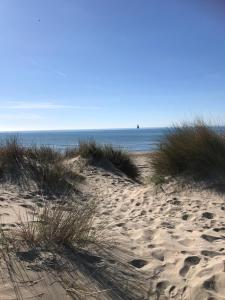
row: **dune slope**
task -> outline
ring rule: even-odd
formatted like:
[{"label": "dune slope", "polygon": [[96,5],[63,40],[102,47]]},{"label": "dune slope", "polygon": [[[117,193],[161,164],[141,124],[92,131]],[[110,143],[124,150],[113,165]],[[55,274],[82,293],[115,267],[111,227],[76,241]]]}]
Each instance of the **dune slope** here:
[{"label": "dune slope", "polygon": [[[79,186],[81,194],[97,200],[97,212],[94,223],[104,242],[85,252],[72,253],[68,250],[53,256],[51,252],[39,252],[34,249],[15,252],[2,252],[1,261],[0,299],[113,299],[136,300],[141,299],[225,299],[225,195],[209,189],[184,186],[175,181],[171,180],[161,186],[156,187],[152,184],[137,183],[118,172],[84,164],[77,159],[71,159],[68,163],[86,178]],[[31,192],[22,192],[12,187],[4,185],[1,189],[1,208],[2,226],[7,229],[14,228],[18,221],[18,212],[24,213],[30,210],[35,203],[41,203],[42,198]],[[138,156],[133,157],[141,169],[143,179],[148,174],[148,156]]]}]

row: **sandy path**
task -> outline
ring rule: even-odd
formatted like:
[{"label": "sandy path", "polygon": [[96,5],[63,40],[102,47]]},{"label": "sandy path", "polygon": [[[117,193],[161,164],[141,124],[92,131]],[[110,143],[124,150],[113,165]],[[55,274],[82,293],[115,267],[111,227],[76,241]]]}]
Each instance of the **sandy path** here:
[{"label": "sandy path", "polygon": [[[133,257],[127,256],[128,262],[141,272],[148,274],[150,279],[146,284],[151,285],[153,294],[159,299],[225,299],[225,197],[206,190],[188,189],[178,190],[176,183],[164,184],[163,191],[150,185],[137,184],[127,179],[93,167],[89,167],[84,172],[87,177],[87,189],[99,198],[99,208],[96,223],[100,223],[104,226],[106,234],[112,236],[121,247]],[[143,168],[143,157],[141,162]]]}]

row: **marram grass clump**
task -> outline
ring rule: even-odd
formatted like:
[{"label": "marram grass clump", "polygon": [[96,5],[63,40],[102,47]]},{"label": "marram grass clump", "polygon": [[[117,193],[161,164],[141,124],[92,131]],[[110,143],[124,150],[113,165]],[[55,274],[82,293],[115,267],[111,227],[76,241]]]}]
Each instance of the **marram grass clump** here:
[{"label": "marram grass clump", "polygon": [[120,149],[116,149],[110,145],[102,145],[98,144],[94,141],[90,141],[86,142],[80,142],[78,148],[78,152],[81,156],[81,157],[90,159],[93,161],[97,161],[104,160],[110,162],[115,168],[119,170],[125,174],[129,177],[136,180],[139,176],[139,172],[138,168],[135,164],[132,159],[126,151]]},{"label": "marram grass clump", "polygon": [[64,158],[63,154],[49,147],[44,146],[38,147],[33,146],[26,148],[20,144],[17,138],[13,137],[0,144],[0,181],[14,183],[26,188],[33,182],[35,183],[39,190],[41,190],[43,193],[59,195],[67,195],[75,191],[75,187],[78,177],[75,173],[68,169],[68,168],[64,163]]},{"label": "marram grass clump", "polygon": [[44,145],[39,147],[35,146],[30,147],[26,148],[26,155],[28,158],[33,160],[41,164],[52,164],[57,163],[63,160],[64,156],[61,152],[55,149],[48,146],[44,146]]},{"label": "marram grass clump", "polygon": [[223,134],[219,133],[202,121],[197,121],[192,124],[181,124],[183,125],[173,127],[165,136],[159,145],[157,151],[152,155],[151,164],[155,174],[162,176],[171,175],[188,175],[195,179],[203,179],[208,177],[225,175],[225,139]]},{"label": "marram grass clump", "polygon": [[34,160],[29,162],[29,175],[30,179],[34,180],[39,190],[46,194],[53,194],[58,196],[62,195],[66,196],[72,193],[75,189],[75,184],[78,179],[78,175],[67,168],[64,164],[60,162],[52,163],[39,163]]},{"label": "marram grass clump", "polygon": [[11,138],[4,140],[6,141],[1,142],[0,147],[0,180],[3,181],[18,182],[18,181],[22,182],[26,179],[27,173],[25,168],[26,162],[26,156],[25,158],[26,149],[21,145],[19,143],[16,137]]},{"label": "marram grass clump", "polygon": [[43,246],[47,248],[55,247],[59,246],[82,247],[95,240],[95,233],[93,227],[93,221],[95,213],[95,203],[90,202],[81,204],[68,202],[63,205],[54,205],[47,203],[42,208],[38,208],[33,211],[33,215],[26,216],[25,220],[21,219],[18,226],[19,227],[18,234],[27,244],[38,246]]}]

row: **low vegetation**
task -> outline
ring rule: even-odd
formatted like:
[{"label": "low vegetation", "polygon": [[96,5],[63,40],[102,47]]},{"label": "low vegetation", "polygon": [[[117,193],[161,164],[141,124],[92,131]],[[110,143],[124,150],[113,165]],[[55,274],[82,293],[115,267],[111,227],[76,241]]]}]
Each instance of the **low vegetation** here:
[{"label": "low vegetation", "polygon": [[30,147],[25,147],[21,144],[19,142],[17,138],[10,138],[0,145],[0,182],[9,182],[18,184],[27,188],[30,183],[34,182],[39,189],[44,193],[59,195],[66,195],[74,191],[76,182],[80,180],[79,176],[73,172],[71,170],[64,162],[64,160],[79,155],[84,158],[89,159],[92,163],[100,161],[102,166],[108,166],[107,162],[111,164],[129,177],[135,180],[139,178],[139,171],[129,155],[126,151],[114,148],[110,145],[97,145],[94,141],[86,142],[81,142],[77,148],[68,149],[63,153],[50,147],[44,146],[38,147],[34,146]]},{"label": "low vegetation", "polygon": [[78,150],[78,148],[70,147],[72,148],[67,148],[64,152],[65,159],[66,158],[73,158],[79,155]]},{"label": "low vegetation", "polygon": [[19,144],[16,138],[12,138],[5,141],[5,142],[0,145],[0,177],[2,181],[12,181],[12,182],[20,180],[26,176],[24,168],[26,163],[25,156],[25,148],[20,145]]},{"label": "low vegetation", "polygon": [[41,146],[39,147],[33,146],[26,149],[26,155],[28,158],[33,160],[41,164],[48,164],[48,163],[52,164],[60,162],[63,158],[64,157],[62,153],[58,151],[53,148],[46,146]]},{"label": "low vegetation", "polygon": [[169,131],[159,145],[158,149],[152,157],[151,164],[156,175],[160,176],[171,175],[189,175],[197,179],[206,178],[212,176],[219,176],[225,174],[225,139],[223,135],[217,132],[202,121],[197,121],[192,124],[184,124],[180,126],[176,126]]},{"label": "low vegetation", "polygon": [[18,139],[14,138],[10,138],[0,145],[0,180],[3,182],[9,182],[18,184],[27,187],[33,181],[39,189],[44,193],[49,193],[58,195],[61,194],[68,194],[74,191],[74,185],[79,176],[72,172],[63,164],[63,154],[49,147],[32,147],[26,148],[19,143]]},{"label": "low vegetation", "polygon": [[71,171],[66,168],[61,162],[55,163],[38,163],[35,161],[30,161],[29,166],[29,174],[31,179],[33,179],[39,189],[45,193],[49,194],[53,194],[58,196],[61,195],[67,196],[76,189],[74,185],[78,179],[78,175]]},{"label": "low vegetation", "polygon": [[83,158],[87,158],[94,162],[98,161],[102,161],[104,160],[110,162],[114,167],[122,172],[132,179],[138,179],[139,175],[139,171],[137,166],[136,166],[127,152],[123,150],[114,148],[110,145],[103,145],[97,144],[93,141],[88,141],[90,142],[81,142],[78,147],[78,152]]},{"label": "low vegetation", "polygon": [[20,237],[24,241],[29,245],[34,245],[46,248],[49,248],[57,246],[81,247],[85,246],[89,242],[94,241],[93,220],[95,212],[95,204],[88,202],[90,203],[83,203],[80,205],[77,203],[52,206],[52,204],[46,203],[43,208],[37,208],[33,213],[32,217],[29,216],[24,222],[21,217],[19,224],[19,229],[18,233]]},{"label": "low vegetation", "polygon": [[157,186],[160,185],[164,184],[166,181],[164,176],[155,174],[156,175],[151,176],[147,178],[147,182],[150,182]]}]

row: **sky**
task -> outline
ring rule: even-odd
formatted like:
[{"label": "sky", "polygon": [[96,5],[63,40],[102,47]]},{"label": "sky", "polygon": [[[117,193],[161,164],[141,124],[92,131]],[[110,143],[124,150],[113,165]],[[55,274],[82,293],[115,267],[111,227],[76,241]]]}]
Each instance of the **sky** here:
[{"label": "sky", "polygon": [[168,126],[174,123],[199,117],[215,122],[225,123],[225,0],[183,0],[37,0],[0,0],[0,131],[16,130],[84,129],[111,128],[134,128],[138,123],[142,127],[159,127]]}]

